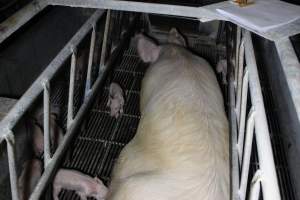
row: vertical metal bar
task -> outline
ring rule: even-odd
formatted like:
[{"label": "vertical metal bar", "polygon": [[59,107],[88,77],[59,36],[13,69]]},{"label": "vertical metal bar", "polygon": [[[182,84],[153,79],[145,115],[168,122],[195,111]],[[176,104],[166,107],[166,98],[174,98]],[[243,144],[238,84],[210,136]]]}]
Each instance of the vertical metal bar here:
[{"label": "vertical metal bar", "polygon": [[257,170],[254,175],[251,181],[250,191],[249,196],[249,200],[258,200],[259,198],[260,189],[261,175],[261,170]]},{"label": "vertical metal bar", "polygon": [[230,148],[231,146],[231,198],[229,199],[235,200],[239,200],[238,192],[239,186],[239,171],[238,158],[237,139],[237,122],[235,110],[235,101],[234,80],[234,74],[232,73],[229,80],[229,90],[230,94],[229,98],[230,106],[229,111],[230,109],[230,117],[229,115],[230,121],[231,142]]},{"label": "vertical metal bar", "polygon": [[[244,151],[242,167],[241,176],[241,182],[239,190],[240,200],[245,200],[246,191],[247,187],[248,178],[250,162],[250,158],[251,154],[253,137],[254,129],[254,118],[255,113],[253,108],[251,108],[248,118],[247,123],[246,137]],[[241,150],[242,151],[243,151],[242,147]],[[241,144],[239,147],[242,146]]]},{"label": "vertical metal bar", "polygon": [[238,69],[239,65],[238,66],[239,60],[239,50],[241,39],[241,27],[237,26],[236,39],[236,50],[235,65],[236,67],[234,71],[235,73],[235,88],[237,85]]},{"label": "vertical metal bar", "polygon": [[18,200],[19,198],[18,194],[17,179],[16,169],[15,158],[15,141],[13,133],[10,129],[9,131],[10,133],[5,137],[7,144],[7,148],[9,167],[10,181],[12,197],[13,200]]},{"label": "vertical metal bar", "polygon": [[247,105],[248,91],[248,85],[249,81],[248,70],[246,66],[243,80],[242,92],[241,97],[241,111],[238,129],[238,144],[239,160],[241,164],[242,157],[242,153],[243,145],[244,144],[240,143],[244,141],[245,125],[245,121]]},{"label": "vertical metal bar", "polygon": [[69,128],[72,122],[74,117],[73,113],[74,89],[75,76],[76,64],[76,49],[74,47],[70,50],[72,51],[71,61],[70,78],[69,91],[68,102],[68,106],[67,123],[67,128]]},{"label": "vertical metal bar", "polygon": [[44,90],[43,94],[44,108],[44,118],[43,116],[44,124],[44,159],[45,169],[51,158],[50,141],[50,127],[49,123],[50,123],[49,119],[50,111],[50,87],[49,82],[48,80],[44,80],[42,83]]},{"label": "vertical metal bar", "polygon": [[251,99],[256,112],[255,119],[256,140],[258,153],[259,162],[262,173],[262,182],[263,200],[277,200],[281,199],[279,189],[277,177],[271,143],[265,110],[258,74],[254,51],[250,32],[246,30],[245,35],[245,48],[246,60],[249,72],[249,83]]},{"label": "vertical metal bar", "polygon": [[243,82],[242,84],[243,79],[244,69],[244,49],[245,51],[244,43],[244,39],[243,37],[241,44],[240,43],[240,48],[238,57],[238,68],[237,87],[236,110],[238,122],[239,125],[240,123],[240,112],[241,104],[242,88]]},{"label": "vertical metal bar", "polygon": [[92,30],[90,45],[89,58],[88,63],[87,76],[86,80],[85,95],[85,100],[91,88],[91,76],[92,68],[94,53],[95,42],[96,34],[96,24],[94,24]]},{"label": "vertical metal bar", "polygon": [[110,20],[110,16],[111,18],[110,13],[112,11],[108,10],[107,9],[106,21],[104,33],[102,45],[101,55],[100,62],[99,70],[99,74],[103,73],[104,69],[106,53],[107,49],[107,41],[109,28]]}]

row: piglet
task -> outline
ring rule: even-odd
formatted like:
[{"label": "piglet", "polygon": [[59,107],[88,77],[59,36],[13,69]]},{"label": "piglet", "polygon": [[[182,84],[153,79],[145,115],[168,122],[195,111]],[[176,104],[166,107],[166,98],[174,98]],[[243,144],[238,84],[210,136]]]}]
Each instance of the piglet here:
[{"label": "piglet", "polygon": [[118,118],[122,113],[123,115],[124,98],[124,94],[122,89],[119,84],[113,82],[110,84],[109,91],[109,96],[107,104],[107,107],[110,107],[110,115],[113,117]]},{"label": "piglet", "polygon": [[[29,132],[32,137],[33,148],[34,152],[37,157],[40,157],[44,150],[44,120],[43,122],[44,116],[44,111],[42,106],[39,106],[32,114],[31,118],[33,118],[29,121],[28,126]],[[58,107],[51,105],[50,112],[49,120],[50,130],[50,142],[52,150],[55,150],[62,142],[64,136],[63,131],[63,130],[60,126],[57,121],[58,115],[59,117],[60,110]]]},{"label": "piglet", "polygon": [[32,159],[27,161],[23,164],[23,167],[22,172],[18,180],[18,184],[19,198],[20,200],[24,200],[29,199],[30,195],[34,189],[38,182],[42,174],[42,163],[40,160],[36,159]]},{"label": "piglet", "polygon": [[102,182],[101,180],[96,177],[93,178],[81,172],[75,170],[67,169],[60,169],[57,173],[55,179],[54,177],[53,186],[53,199],[55,200],[59,200],[58,196],[61,190],[63,189],[70,190],[74,190],[79,195],[82,200],[86,200],[88,196],[89,197],[93,197],[98,200],[104,200],[106,197],[107,191],[108,191],[106,187]]}]

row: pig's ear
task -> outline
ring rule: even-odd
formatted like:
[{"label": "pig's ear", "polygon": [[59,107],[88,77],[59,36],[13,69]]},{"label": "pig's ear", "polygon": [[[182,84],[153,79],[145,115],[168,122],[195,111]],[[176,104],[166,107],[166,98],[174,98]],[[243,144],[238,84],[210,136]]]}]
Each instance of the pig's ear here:
[{"label": "pig's ear", "polygon": [[154,41],[147,37],[141,34],[138,34],[136,37],[137,43],[137,47],[138,53],[141,59],[145,62],[155,62],[158,58],[160,53],[161,47],[154,42]]},{"label": "pig's ear", "polygon": [[185,47],[187,46],[186,42],[183,36],[178,32],[176,28],[172,28],[169,33],[168,40],[169,43],[177,44]]}]

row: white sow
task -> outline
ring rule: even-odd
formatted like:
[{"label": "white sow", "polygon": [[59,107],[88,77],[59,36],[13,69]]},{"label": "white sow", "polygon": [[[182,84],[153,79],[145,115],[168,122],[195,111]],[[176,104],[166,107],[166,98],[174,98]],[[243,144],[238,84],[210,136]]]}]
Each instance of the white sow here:
[{"label": "white sow", "polygon": [[229,200],[229,132],[228,123],[224,109],[223,98],[213,70],[207,61],[193,54],[184,48],[185,42],[183,37],[173,28],[169,35],[169,44],[163,45],[158,45],[148,38],[141,35],[137,36],[138,52],[143,61],[152,63],[146,73],[142,83],[140,110],[142,114],[136,136],[132,140],[122,151],[113,171],[113,175],[107,200]]}]

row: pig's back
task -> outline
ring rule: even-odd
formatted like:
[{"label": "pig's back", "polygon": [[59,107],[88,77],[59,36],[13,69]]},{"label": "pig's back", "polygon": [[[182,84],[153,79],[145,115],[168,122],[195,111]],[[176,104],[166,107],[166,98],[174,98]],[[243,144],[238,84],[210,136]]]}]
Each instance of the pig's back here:
[{"label": "pig's back", "polygon": [[[167,59],[163,57],[148,70],[142,83],[141,100],[141,111],[142,115],[136,136],[123,150],[114,171],[114,179],[122,179],[127,178],[126,182],[116,180],[117,194],[130,192],[130,185],[138,185],[139,193],[148,193],[142,189],[150,186],[158,195],[146,195],[143,199],[203,199],[208,200],[229,199],[229,167],[228,124],[225,114],[222,96],[214,72],[206,61],[189,53],[183,49],[174,50],[173,55],[164,55]],[[142,197],[137,194],[127,199],[137,199]],[[127,185],[125,190],[123,185]]]}]

